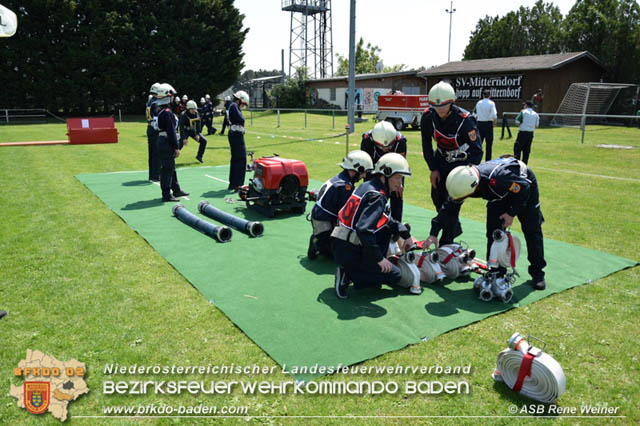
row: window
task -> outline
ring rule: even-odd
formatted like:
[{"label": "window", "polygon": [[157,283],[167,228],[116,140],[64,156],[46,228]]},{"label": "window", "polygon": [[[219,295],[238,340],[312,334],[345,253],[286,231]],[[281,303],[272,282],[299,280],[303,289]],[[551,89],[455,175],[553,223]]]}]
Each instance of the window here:
[{"label": "window", "polygon": [[330,88],[330,101],[335,101],[336,99],[336,88]]}]

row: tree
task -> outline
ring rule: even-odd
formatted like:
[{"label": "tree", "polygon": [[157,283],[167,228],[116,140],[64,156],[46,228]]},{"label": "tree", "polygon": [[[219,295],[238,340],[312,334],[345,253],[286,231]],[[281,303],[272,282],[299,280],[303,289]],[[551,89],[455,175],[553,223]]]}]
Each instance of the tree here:
[{"label": "tree", "polygon": [[[381,61],[379,54],[381,50],[378,46],[374,46],[369,43],[368,42],[365,48],[363,38],[360,38],[356,46],[355,59],[355,73],[357,74],[378,73],[377,66]],[[342,76],[348,75],[349,71],[349,59],[337,53],[338,69],[335,75]],[[391,67],[384,67],[383,72],[402,71],[406,66],[405,64],[399,64]]]},{"label": "tree", "polygon": [[116,0],[110,2],[63,0],[23,0],[2,2],[18,15],[18,30],[15,36],[0,41],[0,55],[3,59],[0,71],[0,85],[3,89],[3,99],[0,103],[9,108],[42,108],[69,113],[112,113],[118,109],[139,113],[146,100],[149,87],[153,82],[169,82],[180,92],[196,97],[205,93],[220,93],[236,80],[242,67],[242,45],[249,29],[242,29],[243,17],[233,5],[233,0],[186,0],[179,2],[167,0],[140,0],[135,2]]},{"label": "tree", "polygon": [[640,7],[635,0],[579,0],[568,13],[562,25],[565,34],[564,41],[568,51],[580,51],[587,50],[596,56],[607,70],[607,80],[617,82],[638,82],[640,78],[637,71],[640,66]]},{"label": "tree", "polygon": [[264,70],[260,69],[256,71],[250,69],[243,72],[240,76],[237,81],[233,83],[232,90],[235,92],[239,90],[250,91],[250,81],[254,79],[259,78],[273,76],[281,76],[282,72],[278,70]]},{"label": "tree", "polygon": [[276,85],[271,89],[271,98],[275,100],[275,106],[282,108],[301,108],[308,104],[306,84],[307,80],[307,70],[305,67],[296,68],[296,78],[288,77],[284,83]]},{"label": "tree", "polygon": [[562,18],[559,8],[550,3],[545,3],[541,0],[538,0],[531,9],[523,7],[508,13],[503,18],[486,16],[479,21],[464,52],[464,59],[474,59],[533,55],[555,53],[561,50],[562,46],[561,28]]}]

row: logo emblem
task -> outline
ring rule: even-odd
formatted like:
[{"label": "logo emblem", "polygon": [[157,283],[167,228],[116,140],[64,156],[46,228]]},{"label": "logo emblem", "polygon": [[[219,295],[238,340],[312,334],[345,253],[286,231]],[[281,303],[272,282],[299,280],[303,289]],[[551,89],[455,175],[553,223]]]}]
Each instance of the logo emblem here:
[{"label": "logo emblem", "polygon": [[34,414],[40,414],[46,412],[50,402],[50,382],[28,382],[24,381],[24,400],[25,408],[30,412]]},{"label": "logo emblem", "polygon": [[474,142],[476,141],[477,137],[477,133],[475,129],[472,129],[472,130],[468,132],[468,136],[471,141]]},{"label": "logo emblem", "polygon": [[513,182],[511,186],[509,187],[509,191],[513,192],[514,193],[519,193],[521,189],[520,185],[514,182]]}]

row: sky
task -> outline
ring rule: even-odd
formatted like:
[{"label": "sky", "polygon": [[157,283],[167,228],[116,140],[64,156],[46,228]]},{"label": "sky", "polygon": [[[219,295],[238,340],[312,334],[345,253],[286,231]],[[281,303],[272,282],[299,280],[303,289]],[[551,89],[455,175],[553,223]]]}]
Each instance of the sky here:
[{"label": "sky", "polygon": [[[407,64],[407,69],[440,65],[447,62],[449,39],[449,14],[445,11],[451,7],[451,0],[356,0],[356,42],[361,36],[368,43],[378,46],[384,65]],[[235,0],[235,6],[244,16],[244,27],[250,29],[243,46],[245,69],[281,69],[281,50],[285,49],[285,72],[288,72],[289,56],[290,12],[282,11],[282,0]],[[451,41],[451,61],[461,61],[466,46],[479,20],[486,16],[503,16],[521,6],[532,8],[536,0],[453,0],[453,7]],[[350,0],[332,0],[334,72],[337,68],[336,53],[348,57]],[[558,6],[564,17],[576,2],[576,0],[545,0]]]}]

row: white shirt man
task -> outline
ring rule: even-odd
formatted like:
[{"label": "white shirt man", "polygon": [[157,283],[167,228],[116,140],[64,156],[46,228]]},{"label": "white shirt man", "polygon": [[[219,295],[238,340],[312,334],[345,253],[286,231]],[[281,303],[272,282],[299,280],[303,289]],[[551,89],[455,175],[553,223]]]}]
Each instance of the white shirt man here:
[{"label": "white shirt man", "polygon": [[490,93],[487,89],[484,93],[484,98],[477,103],[475,108],[477,119],[478,128],[480,136],[480,142],[483,143],[486,139],[485,150],[485,161],[491,160],[493,139],[493,128],[497,123],[497,110],[494,102],[489,99]]},{"label": "white shirt man", "polygon": [[527,165],[529,157],[535,129],[539,126],[539,116],[533,109],[533,105],[531,101],[527,101],[524,108],[516,118],[516,122],[520,123],[520,127],[514,146],[514,156],[520,160],[520,156],[522,153],[522,161]]}]

